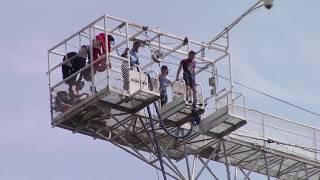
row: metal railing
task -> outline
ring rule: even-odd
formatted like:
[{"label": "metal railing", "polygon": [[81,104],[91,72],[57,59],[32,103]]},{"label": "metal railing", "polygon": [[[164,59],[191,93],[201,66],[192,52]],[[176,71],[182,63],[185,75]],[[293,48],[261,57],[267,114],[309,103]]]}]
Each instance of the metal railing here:
[{"label": "metal railing", "polygon": [[[281,152],[285,152],[290,154],[294,154],[304,158],[308,158],[312,160],[320,161],[320,153],[319,149],[320,145],[320,129],[313,128],[305,125],[301,124],[279,117],[251,109],[246,108],[246,116],[247,124],[232,134],[232,138],[233,137],[257,144],[262,146],[271,151],[273,150],[277,150]],[[234,109],[243,109],[243,107],[237,105],[233,105]]]}]

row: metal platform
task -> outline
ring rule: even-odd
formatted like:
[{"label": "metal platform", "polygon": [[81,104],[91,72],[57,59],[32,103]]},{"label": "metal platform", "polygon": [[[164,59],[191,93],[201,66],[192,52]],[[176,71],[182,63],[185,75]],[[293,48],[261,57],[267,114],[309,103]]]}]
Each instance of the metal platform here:
[{"label": "metal platform", "polygon": [[237,117],[233,115],[229,112],[229,107],[231,106],[226,106],[219,109],[215,112],[203,119],[201,121],[199,125],[199,131],[203,134],[209,134],[209,135],[214,137],[221,138],[227,135],[245,125],[247,122],[244,117]]},{"label": "metal platform", "polygon": [[174,100],[163,106],[160,110],[160,115],[164,122],[167,126],[181,126],[191,121],[193,114],[195,113],[199,115],[203,114],[205,110],[203,106],[200,106],[196,108],[192,108],[192,104],[188,104],[185,100],[185,97],[181,96],[179,97],[175,97]]}]

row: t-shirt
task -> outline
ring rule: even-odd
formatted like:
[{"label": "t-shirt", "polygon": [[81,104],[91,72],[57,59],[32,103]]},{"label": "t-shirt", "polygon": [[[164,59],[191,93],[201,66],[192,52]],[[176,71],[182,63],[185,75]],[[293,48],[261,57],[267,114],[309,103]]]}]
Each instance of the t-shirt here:
[{"label": "t-shirt", "polygon": [[140,63],[139,64],[139,59],[135,51],[131,50],[129,51],[130,61],[130,67],[134,66],[135,65],[139,65]]},{"label": "t-shirt", "polygon": [[86,58],[84,58],[78,55],[78,53],[74,52],[69,52],[65,57],[64,55],[63,61],[69,60],[65,63],[65,65],[70,67],[71,68],[75,71],[77,71],[86,66]]},{"label": "t-shirt", "polygon": [[166,88],[171,82],[168,78],[167,76],[164,76],[160,74],[159,78],[160,88],[160,93],[162,94],[166,94]]},{"label": "t-shirt", "polygon": [[195,63],[195,61],[190,59],[185,59],[181,61],[180,64],[182,64],[184,73],[188,74],[189,75],[194,77]]},{"label": "t-shirt", "polygon": [[78,61],[78,57],[76,52],[70,52],[66,54],[67,55],[63,57],[63,61],[67,61],[64,65],[71,67],[73,67],[76,62]]},{"label": "t-shirt", "polygon": [[[102,50],[101,52],[101,47],[95,42],[93,42],[93,56],[94,60],[98,58],[100,56],[104,54],[106,54],[106,44],[105,33],[101,33],[97,35],[95,39],[97,40],[95,41],[101,41],[102,45]],[[109,38],[108,39],[107,41],[108,45],[108,51],[110,54],[111,48],[111,43]],[[113,36],[108,35],[108,37],[111,37]]]},{"label": "t-shirt", "polygon": [[[106,54],[106,42],[105,35],[104,33],[100,33],[100,34],[96,36],[96,40],[98,40],[102,42],[102,50],[103,50],[102,54]],[[108,43],[108,52],[110,52],[111,48],[111,43],[109,39],[109,37],[107,41]]]}]

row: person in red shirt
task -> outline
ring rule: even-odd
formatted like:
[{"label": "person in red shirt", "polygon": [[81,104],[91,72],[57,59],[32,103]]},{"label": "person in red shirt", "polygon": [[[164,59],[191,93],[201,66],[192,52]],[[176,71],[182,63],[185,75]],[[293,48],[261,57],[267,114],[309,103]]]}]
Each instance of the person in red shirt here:
[{"label": "person in red shirt", "polygon": [[188,55],[188,58],[181,61],[177,72],[176,79],[178,82],[181,69],[183,69],[183,80],[185,81],[186,87],[187,96],[187,101],[191,102],[191,99],[188,99],[189,96],[190,98],[190,89],[192,90],[193,100],[193,106],[195,107],[197,103],[197,94],[196,90],[195,73],[195,57],[196,53],[194,51],[190,51]]},{"label": "person in red shirt", "polygon": [[[106,44],[105,33],[101,33],[96,36],[92,43],[93,45],[93,61],[95,61],[101,56],[105,54],[106,54]],[[94,65],[94,70],[99,72],[103,72],[108,66],[107,64],[106,66],[106,59],[104,58],[100,60],[96,63]],[[108,42],[108,51],[110,54],[111,48],[111,43],[115,42],[114,41],[114,38],[110,35],[106,36],[108,37],[107,44]],[[111,64],[109,61],[109,66],[111,69]]]}]

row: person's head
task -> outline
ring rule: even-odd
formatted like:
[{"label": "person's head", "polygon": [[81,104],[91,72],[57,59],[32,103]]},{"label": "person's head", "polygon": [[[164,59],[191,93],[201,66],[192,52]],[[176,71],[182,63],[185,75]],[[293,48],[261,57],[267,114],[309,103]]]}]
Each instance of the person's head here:
[{"label": "person's head", "polygon": [[115,41],[113,36],[109,35],[106,37],[108,37],[108,41],[112,44],[114,44],[114,40]]},{"label": "person's head", "polygon": [[105,33],[101,33],[97,35],[95,39],[96,39],[96,41],[100,46],[105,40]]},{"label": "person's head", "polygon": [[[96,40],[101,42],[105,42],[106,39],[105,34],[106,33],[101,33],[96,36]],[[115,41],[113,36],[111,35],[107,35],[108,41],[112,43],[114,43],[114,41]]]},{"label": "person's head", "polygon": [[196,53],[192,50],[188,53],[188,59],[189,59],[193,60],[195,57]]},{"label": "person's head", "polygon": [[167,66],[166,65],[162,65],[164,66],[161,66],[161,74],[164,75],[168,75],[168,71],[169,71]]},{"label": "person's head", "polygon": [[85,58],[87,58],[87,56],[90,60],[90,46],[84,45],[82,46],[81,47],[78,53],[78,56]]},{"label": "person's head", "polygon": [[133,44],[132,50],[135,50],[133,51],[138,52],[138,48],[139,49],[141,45],[140,41],[135,41]]}]

